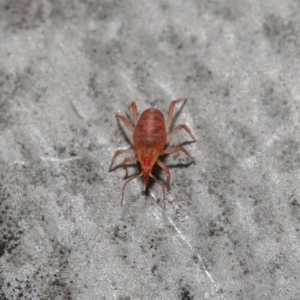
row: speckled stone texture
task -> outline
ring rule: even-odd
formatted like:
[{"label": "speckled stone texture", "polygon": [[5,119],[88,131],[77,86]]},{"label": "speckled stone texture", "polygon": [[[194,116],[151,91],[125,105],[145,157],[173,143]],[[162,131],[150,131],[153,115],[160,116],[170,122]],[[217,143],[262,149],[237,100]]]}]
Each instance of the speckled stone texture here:
[{"label": "speckled stone texture", "polygon": [[[99,299],[133,300],[146,299],[188,300],[211,299],[299,300],[300,248],[300,146],[299,122],[300,88],[300,1],[197,1],[140,1],[18,0],[0,1],[0,300]],[[129,102],[136,101],[139,113],[151,106],[156,106],[166,114],[171,100],[187,97],[188,101],[173,124],[186,123],[198,140],[189,144],[190,138],[183,130],[173,139],[172,145],[182,144],[197,159],[194,165],[181,153],[167,156],[164,160],[171,170],[171,188],[167,195],[166,211],[163,207],[161,187],[154,183],[150,184],[148,194],[143,193],[141,180],[132,181],[125,190],[124,207],[119,206],[125,171],[119,167],[108,173],[111,158],[117,149],[130,148],[130,141],[115,117],[115,112],[125,113]],[[165,182],[165,174],[158,169],[154,173]],[[134,164],[129,170],[129,176],[139,171]],[[116,163],[122,163],[123,156]]]}]

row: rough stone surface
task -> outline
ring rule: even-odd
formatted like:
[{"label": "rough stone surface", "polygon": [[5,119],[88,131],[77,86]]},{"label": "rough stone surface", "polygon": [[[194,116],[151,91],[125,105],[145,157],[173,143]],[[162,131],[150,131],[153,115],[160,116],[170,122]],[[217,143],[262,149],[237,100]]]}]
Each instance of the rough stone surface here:
[{"label": "rough stone surface", "polygon": [[[296,1],[197,1],[117,1],[1,0],[0,6],[0,299],[90,299],[134,300],[139,299],[280,299],[293,300],[300,299],[299,285],[300,235],[300,146],[299,122],[300,88],[300,4]],[[113,153],[118,149],[131,146],[115,116],[115,111],[125,113],[129,102],[136,101],[139,112],[151,106],[156,106],[166,113],[171,100],[184,97],[189,99],[174,121],[174,126],[185,122],[197,138],[197,143],[184,143],[191,140],[185,132],[180,132],[172,142],[173,146],[182,143],[197,161],[193,165],[184,154],[169,155],[165,160],[171,171],[171,188],[167,195],[166,211],[163,208],[161,187],[150,183],[148,194],[143,194],[141,180],[132,181],[126,188],[123,208],[120,201],[125,172],[121,167],[108,174],[108,169]],[[165,182],[165,175],[157,170],[157,175]],[[139,172],[134,165],[128,174]]]}]

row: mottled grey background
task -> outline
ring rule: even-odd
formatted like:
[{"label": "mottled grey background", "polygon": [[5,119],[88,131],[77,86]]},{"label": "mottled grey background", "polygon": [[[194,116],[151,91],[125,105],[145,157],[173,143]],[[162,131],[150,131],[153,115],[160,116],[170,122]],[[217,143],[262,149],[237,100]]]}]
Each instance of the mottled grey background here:
[{"label": "mottled grey background", "polygon": [[[1,299],[115,299],[119,300],[152,299],[278,299],[299,300],[300,248],[300,187],[299,109],[300,93],[300,1],[171,1],[152,1],[2,0],[0,6],[0,224]],[[162,193],[157,183],[150,186],[148,197],[143,194],[141,180],[131,182],[125,191],[124,206],[119,206],[125,172],[121,167],[108,174],[108,168],[113,154],[118,148],[130,147],[113,113],[125,112],[128,104],[135,100],[140,112],[150,106],[156,106],[166,113],[171,100],[182,97],[190,98],[173,124],[187,123],[197,139],[197,143],[184,144],[197,161],[194,165],[182,154],[170,155],[165,161],[171,168],[171,186],[165,212],[161,201]],[[174,145],[191,140],[183,131],[173,141]],[[137,167],[131,167],[130,174],[137,172]]]}]

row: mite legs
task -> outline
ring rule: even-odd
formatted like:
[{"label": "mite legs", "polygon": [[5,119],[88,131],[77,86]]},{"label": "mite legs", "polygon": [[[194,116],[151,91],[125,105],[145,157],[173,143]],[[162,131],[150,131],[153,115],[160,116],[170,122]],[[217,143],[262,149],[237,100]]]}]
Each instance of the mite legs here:
[{"label": "mite legs", "polygon": [[143,175],[142,171],[140,174],[137,174],[132,177],[125,182],[122,189],[122,195],[121,202],[121,206],[123,205],[124,191],[127,184],[134,179],[142,176]]},{"label": "mite legs", "polygon": [[128,110],[127,110],[128,112],[131,108],[132,112],[134,125],[138,124],[137,123],[137,107],[135,102],[133,102],[128,106]]},{"label": "mite legs", "polygon": [[[122,189],[121,206],[123,205],[124,192],[125,188],[129,182],[137,178],[142,176],[143,174],[143,172],[140,173],[135,175],[127,180],[124,184]],[[162,182],[156,178],[151,174],[150,173],[150,177],[154,179],[161,187],[163,191],[164,207],[165,210],[165,188]],[[123,167],[123,164],[122,165]]]},{"label": "mite legs", "polygon": [[162,182],[156,178],[151,174],[150,173],[150,177],[154,179],[162,188],[163,192],[163,196],[164,202],[163,200],[164,204],[164,210],[165,208],[165,188]]},{"label": "mite legs", "polygon": [[[110,165],[109,170],[110,172],[112,169],[112,167],[117,157],[122,154],[134,154],[136,153],[132,150],[124,149],[122,150],[123,149],[116,151],[113,157]],[[124,162],[126,159],[122,162],[124,163]],[[126,161],[125,163],[127,163]],[[122,165],[123,167],[123,164]]]},{"label": "mite legs", "polygon": [[195,137],[193,135],[190,130],[185,124],[180,124],[182,125],[178,125],[170,134],[168,134],[167,142],[169,142],[173,137],[174,136],[182,129],[183,129],[192,137],[193,141],[196,141]]},{"label": "mite legs", "polygon": [[169,154],[177,152],[181,152],[180,151],[186,154],[191,160],[195,161],[195,160],[189,153],[185,148],[178,146],[177,147],[173,147],[165,149],[161,154],[162,155]]},{"label": "mite legs", "polygon": [[[113,165],[117,157],[122,154],[135,154],[134,150],[129,150],[125,149],[127,150],[120,150],[116,151],[112,159],[111,166],[110,164],[109,171],[111,171]],[[127,118],[117,113],[116,116],[121,120],[132,137],[133,134],[133,129]],[[134,125],[136,125],[137,121],[137,108],[135,102],[133,102],[129,105],[128,110],[132,109],[132,112]],[[130,157],[132,158],[125,158],[122,163],[122,167],[124,168],[126,172],[126,177],[128,173],[127,167],[127,163],[136,162],[139,160],[135,157]],[[127,184],[134,179],[142,176],[144,174],[142,173],[135,175],[127,180],[124,184],[122,190],[121,206],[122,204],[123,206],[124,191]]]},{"label": "mite legs", "polygon": [[133,129],[129,122],[127,118],[117,113],[116,112],[116,116],[120,119],[121,119],[123,123],[129,132],[132,137],[133,134]]},{"label": "mite legs", "polygon": [[168,112],[168,115],[166,125],[167,130],[169,130],[170,126],[172,122],[173,116],[174,108],[176,104],[182,102],[184,102],[188,99],[176,99],[178,100],[173,100],[170,105]]},{"label": "mite legs", "polygon": [[157,158],[157,163],[163,170],[166,173],[167,177],[167,187],[169,190],[170,186],[170,172],[168,168],[163,162],[158,159]]},{"label": "mite legs", "polygon": [[127,163],[137,162],[138,160],[138,158],[136,157],[132,157],[128,158],[125,158],[122,163],[123,170],[124,168],[126,172],[126,177],[128,174]]}]

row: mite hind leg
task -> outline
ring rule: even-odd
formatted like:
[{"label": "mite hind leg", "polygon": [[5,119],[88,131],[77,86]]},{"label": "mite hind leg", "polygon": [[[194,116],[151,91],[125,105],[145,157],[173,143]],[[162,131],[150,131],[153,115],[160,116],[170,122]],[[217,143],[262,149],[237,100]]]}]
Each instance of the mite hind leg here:
[{"label": "mite hind leg", "polygon": [[169,107],[167,120],[166,125],[167,130],[169,130],[170,126],[172,122],[173,116],[174,108],[176,104],[182,102],[184,102],[188,99],[184,98],[186,99],[181,99],[173,100],[170,105]]},{"label": "mite hind leg", "polygon": [[133,120],[135,126],[137,123],[137,107],[135,102],[133,102],[128,106],[128,110],[127,110],[128,112],[131,108],[132,112]]},{"label": "mite hind leg", "polygon": [[180,124],[182,125],[178,125],[169,135],[168,133],[167,142],[168,142],[182,129],[184,129],[192,138],[195,143],[196,140],[192,133],[191,134],[191,130],[184,124]]},{"label": "mite hind leg", "polygon": [[165,149],[161,154],[162,155],[169,154],[177,152],[182,152],[188,156],[192,161],[196,161],[195,160],[185,148],[178,146],[177,147],[173,147]]},{"label": "mite hind leg", "polygon": [[[112,167],[117,157],[122,154],[135,154],[134,150],[122,149],[117,151],[116,151],[113,157],[109,168],[109,173],[112,169]],[[124,164],[124,161],[123,162]]]},{"label": "mite hind leg", "polygon": [[163,162],[158,159],[157,162],[157,163],[163,170],[166,174],[167,178],[167,187],[169,190],[170,186],[170,173],[169,169]]}]

